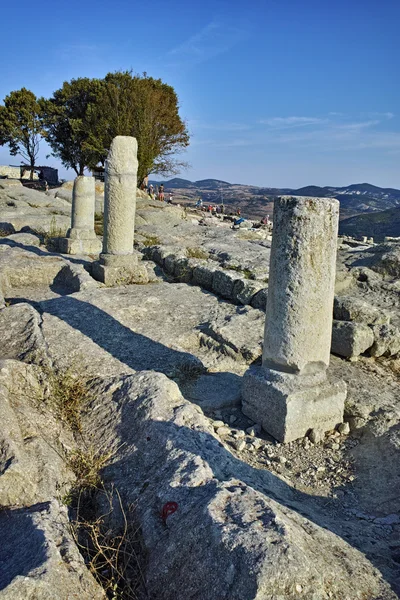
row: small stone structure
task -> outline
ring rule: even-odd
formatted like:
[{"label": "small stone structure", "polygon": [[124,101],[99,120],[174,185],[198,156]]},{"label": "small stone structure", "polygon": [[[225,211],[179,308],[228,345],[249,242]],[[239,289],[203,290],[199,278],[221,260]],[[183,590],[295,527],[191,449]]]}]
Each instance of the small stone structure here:
[{"label": "small stone structure", "polygon": [[329,383],[326,373],[330,358],[339,204],[336,199],[283,196],[274,202],[274,231],[271,252],[262,367],[251,367],[244,377],[242,392],[243,412],[279,441],[286,442],[305,436],[310,429],[325,431],[332,429],[343,420],[344,401],[346,396],[346,386],[344,382]]},{"label": "small stone structure", "polygon": [[98,262],[92,264],[92,275],[98,280],[109,286],[132,283],[146,283],[148,279],[147,270],[142,266],[138,264],[138,254],[133,250],[136,203],[137,175],[138,162],[137,157],[137,142],[135,138],[128,136],[118,136],[113,139],[107,158],[105,170],[104,205],[104,227],[103,250]]},{"label": "small stone structure", "polygon": [[13,167],[4,165],[0,165],[0,178],[5,178],[20,179],[21,176],[19,167]]},{"label": "small stone structure", "polygon": [[71,227],[67,233],[67,237],[59,239],[58,244],[60,252],[71,254],[100,254],[102,246],[101,241],[97,238],[94,229],[95,189],[95,179],[92,177],[82,176],[78,176],[74,181],[72,200]]}]

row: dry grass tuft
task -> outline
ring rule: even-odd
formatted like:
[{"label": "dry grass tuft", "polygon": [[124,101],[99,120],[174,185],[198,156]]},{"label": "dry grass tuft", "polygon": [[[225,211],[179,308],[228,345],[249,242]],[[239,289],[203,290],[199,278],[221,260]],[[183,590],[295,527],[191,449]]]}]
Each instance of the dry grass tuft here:
[{"label": "dry grass tuft", "polygon": [[104,452],[100,450],[96,450],[93,446],[90,446],[84,450],[78,449],[71,452],[67,458],[67,462],[77,479],[76,485],[79,490],[94,488],[101,484],[100,472],[106,465],[109,462],[113,455],[113,451]]},{"label": "dry grass tuft", "polygon": [[[145,580],[142,568],[144,564],[145,552],[140,531],[134,524],[134,505],[124,507],[120,494],[115,488],[108,490],[104,486],[97,488],[92,494],[79,494],[76,498],[76,503],[74,510],[76,517],[71,523],[72,533],[87,566],[95,578],[105,591],[107,596],[111,600],[144,600],[148,597],[145,590]],[[98,516],[98,505],[105,506],[104,512]],[[115,524],[115,517],[117,513],[118,525]]]},{"label": "dry grass tuft", "polygon": [[[34,233],[38,235],[40,239],[42,244],[46,246],[48,250],[56,250],[56,245],[54,241],[55,238],[65,237],[67,232],[65,228],[58,227],[55,216],[51,220],[49,230],[45,231],[44,229],[40,228],[33,229]],[[51,214],[58,214],[56,211]]]},{"label": "dry grass tuft", "polygon": [[56,372],[52,371],[47,373],[47,379],[49,387],[49,394],[46,402],[51,406],[61,420],[68,424],[73,431],[81,433],[82,429],[81,413],[92,397],[87,382],[80,373],[73,372],[72,367],[63,371]]}]

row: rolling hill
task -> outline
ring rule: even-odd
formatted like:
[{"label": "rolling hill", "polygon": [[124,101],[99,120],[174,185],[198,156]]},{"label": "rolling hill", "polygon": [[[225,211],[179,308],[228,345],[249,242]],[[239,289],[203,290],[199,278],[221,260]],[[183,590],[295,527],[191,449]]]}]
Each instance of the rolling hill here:
[{"label": "rolling hill", "polygon": [[375,241],[382,241],[385,236],[400,237],[400,206],[381,212],[369,212],[345,219],[340,222],[339,233],[345,235],[349,235],[357,238],[363,236],[373,237]]},{"label": "rolling hill", "polygon": [[[238,207],[245,217],[259,219],[267,214],[272,215],[274,199],[278,196],[288,194],[321,197],[336,197],[340,202],[340,218],[347,223],[344,227],[349,235],[365,235],[382,237],[386,235],[399,235],[397,227],[397,216],[396,208],[400,209],[400,190],[392,188],[381,188],[368,183],[354,184],[344,187],[326,186],[322,187],[311,185],[296,189],[288,188],[275,188],[263,187],[241,184],[232,184],[225,181],[214,179],[206,179],[193,182],[179,178],[174,178],[169,181],[164,182],[165,190],[173,193],[174,201],[184,204],[193,204],[197,199],[202,198],[204,203],[219,204],[224,203],[227,212],[235,212]],[[159,181],[152,180],[153,185],[160,185]],[[364,229],[368,224],[368,231],[376,231],[370,234]],[[358,220],[357,216],[364,217]],[[363,233],[355,233],[363,230]],[[392,217],[393,223],[389,222]]]}]

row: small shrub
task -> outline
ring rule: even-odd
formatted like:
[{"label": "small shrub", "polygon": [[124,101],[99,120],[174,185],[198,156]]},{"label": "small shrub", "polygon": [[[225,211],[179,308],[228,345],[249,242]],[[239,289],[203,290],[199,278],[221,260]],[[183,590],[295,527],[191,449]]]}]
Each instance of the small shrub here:
[{"label": "small shrub", "polygon": [[200,248],[186,248],[186,253],[189,258],[208,259],[209,257],[209,253]]},{"label": "small shrub", "polygon": [[168,374],[168,376],[179,384],[182,384],[188,381],[193,381],[208,371],[205,366],[200,363],[196,362],[190,362],[188,363],[183,363],[176,366],[171,373]]},{"label": "small shrub", "polygon": [[104,215],[101,213],[95,213],[95,221],[94,228],[96,235],[103,236],[104,234]]},{"label": "small shrub", "polygon": [[157,236],[153,235],[154,236],[144,233],[141,234],[146,238],[144,242],[143,243],[144,246],[147,247],[159,245],[161,242],[161,241]]}]

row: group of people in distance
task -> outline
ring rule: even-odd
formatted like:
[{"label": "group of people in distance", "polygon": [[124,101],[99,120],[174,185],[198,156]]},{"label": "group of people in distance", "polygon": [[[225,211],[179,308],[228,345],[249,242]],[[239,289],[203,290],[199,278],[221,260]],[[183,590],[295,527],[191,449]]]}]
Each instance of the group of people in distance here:
[{"label": "group of people in distance", "polygon": [[[220,214],[225,215],[225,207],[223,203],[219,205],[204,205],[203,201],[200,197],[195,204],[195,208],[213,215]],[[235,217],[233,221],[232,230],[237,228],[246,221],[241,215],[241,209],[237,208],[234,212],[229,213],[230,218]],[[261,218],[260,222],[256,223],[253,222],[253,227],[258,228],[266,225],[269,230],[272,226],[269,215],[265,215],[265,216]]]},{"label": "group of people in distance", "polygon": [[156,199],[160,201],[165,202],[172,204],[173,196],[171,192],[166,195],[165,192],[163,183],[159,185],[161,186],[156,186],[156,188],[151,184],[150,184],[147,189],[147,193],[152,199]]},{"label": "group of people in distance", "polygon": [[[208,212],[212,214],[225,214],[225,207],[223,203],[219,205],[214,205],[210,204],[208,205],[204,205],[203,201],[200,197],[195,204],[195,207],[203,211]],[[240,208],[238,208],[235,213],[236,215],[240,217]]]}]

